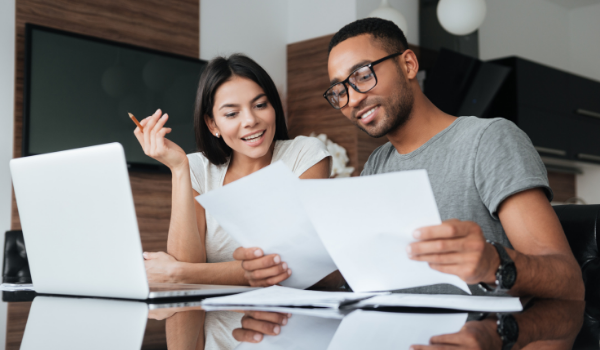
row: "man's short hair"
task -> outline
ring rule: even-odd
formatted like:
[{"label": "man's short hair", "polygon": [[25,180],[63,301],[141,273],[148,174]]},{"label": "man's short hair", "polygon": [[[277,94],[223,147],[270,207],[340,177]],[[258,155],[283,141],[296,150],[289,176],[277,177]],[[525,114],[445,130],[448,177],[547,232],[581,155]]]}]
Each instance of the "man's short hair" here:
[{"label": "man's short hair", "polygon": [[371,34],[377,43],[381,44],[382,48],[390,54],[403,51],[409,48],[405,35],[397,25],[390,21],[379,18],[369,18],[361,19],[353,22],[343,27],[334,35],[329,44],[328,54],[336,46],[340,43],[346,40],[360,35],[367,34]]}]

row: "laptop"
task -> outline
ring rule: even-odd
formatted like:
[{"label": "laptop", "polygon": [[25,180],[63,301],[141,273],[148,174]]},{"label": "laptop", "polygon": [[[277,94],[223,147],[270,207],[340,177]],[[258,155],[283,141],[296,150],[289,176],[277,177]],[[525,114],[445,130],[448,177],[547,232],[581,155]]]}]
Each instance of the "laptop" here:
[{"label": "laptop", "polygon": [[15,159],[10,160],[11,174],[25,242],[33,284],[36,293],[118,298],[143,300],[148,299],[232,294],[257,289],[245,286],[166,284],[148,284],[145,270],[141,243],[124,151],[119,142]]}]

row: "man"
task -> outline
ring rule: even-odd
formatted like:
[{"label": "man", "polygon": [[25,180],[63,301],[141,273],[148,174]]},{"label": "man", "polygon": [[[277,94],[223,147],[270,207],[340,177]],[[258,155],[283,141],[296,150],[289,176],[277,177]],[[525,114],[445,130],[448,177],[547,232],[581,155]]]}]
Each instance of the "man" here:
[{"label": "man", "polygon": [[[439,225],[419,229],[412,234],[417,241],[409,246],[406,253],[414,260],[428,262],[432,269],[458,276],[469,284],[473,294],[501,292],[516,296],[583,300],[584,288],[580,269],[572,254],[559,222],[549,202],[552,196],[544,166],[527,136],[511,122],[503,118],[485,119],[470,117],[456,118],[437,109],[421,91],[416,78],[419,66],[416,56],[410,49],[401,30],[391,22],[369,17],[344,26],[332,39],[329,48],[328,70],[331,86],[324,95],[333,108],[338,109],[359,128],[373,137],[387,136],[389,142],[375,150],[364,167],[361,176],[404,170],[427,169],[443,223]],[[252,285],[269,285],[279,283],[284,277],[280,259],[264,255],[258,248],[239,248],[234,255],[247,271],[247,275]],[[422,293],[460,293],[459,289],[449,285],[437,285],[407,290]]]}]

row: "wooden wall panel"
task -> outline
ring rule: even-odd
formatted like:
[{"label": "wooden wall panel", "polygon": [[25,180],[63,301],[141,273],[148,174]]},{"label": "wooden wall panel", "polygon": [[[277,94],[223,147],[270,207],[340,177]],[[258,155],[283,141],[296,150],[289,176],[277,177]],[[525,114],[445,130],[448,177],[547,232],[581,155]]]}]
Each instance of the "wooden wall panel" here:
[{"label": "wooden wall panel", "polygon": [[[333,141],[346,149],[349,159],[349,166],[358,167],[358,151],[357,128],[343,116],[341,112],[332,108],[321,95],[329,86],[329,80],[327,70],[327,47],[332,35],[318,38],[288,45],[287,50],[287,95],[288,129],[291,138],[300,135],[308,135],[314,132],[318,134],[324,133]],[[354,174],[358,174],[356,169]]]},{"label": "wooden wall panel", "polygon": [[6,345],[5,350],[16,350],[20,349],[21,342],[23,337],[26,324],[31,306],[32,302],[10,302],[8,305],[8,319],[7,326]]},{"label": "wooden wall panel", "polygon": [[576,185],[575,174],[571,174],[548,171],[548,178],[550,186],[554,193],[554,202],[565,202],[570,199],[576,198]]},{"label": "wooden wall panel", "polygon": [[[14,157],[20,157],[22,142],[23,84],[25,33],[25,22],[72,32],[187,56],[195,58],[199,58],[199,0],[16,0],[16,64],[14,138]],[[141,235],[143,248],[150,251],[165,250],[171,203],[171,177],[167,174],[131,173],[130,177]],[[9,306],[7,343],[7,349],[18,349],[28,310],[24,311],[25,304],[17,303]],[[14,193],[11,229],[21,229]]]}]

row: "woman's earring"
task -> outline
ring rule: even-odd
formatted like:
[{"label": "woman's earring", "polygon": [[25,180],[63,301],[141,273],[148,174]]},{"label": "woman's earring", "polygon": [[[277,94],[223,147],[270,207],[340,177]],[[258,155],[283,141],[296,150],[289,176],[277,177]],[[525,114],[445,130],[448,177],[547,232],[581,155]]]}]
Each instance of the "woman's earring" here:
[{"label": "woman's earring", "polygon": [[214,135],[218,138],[219,138],[219,134],[218,132]]}]

